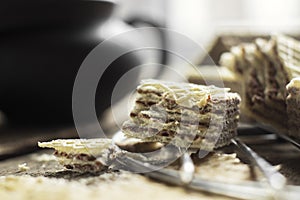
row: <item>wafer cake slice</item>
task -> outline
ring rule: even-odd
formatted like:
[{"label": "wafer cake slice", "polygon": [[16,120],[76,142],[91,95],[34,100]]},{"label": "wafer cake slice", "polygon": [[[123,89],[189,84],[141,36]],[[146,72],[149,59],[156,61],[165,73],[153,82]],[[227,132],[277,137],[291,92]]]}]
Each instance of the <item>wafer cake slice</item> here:
[{"label": "wafer cake slice", "polygon": [[55,140],[48,142],[39,142],[38,146],[42,148],[51,148],[55,149],[54,155],[58,158],[58,161],[68,169],[83,171],[90,171],[88,172],[97,171],[101,171],[107,168],[107,161],[113,150],[112,141],[109,139],[98,138],[100,139],[64,139],[66,140],[61,139]]},{"label": "wafer cake slice", "polygon": [[288,95],[286,99],[287,106],[288,122],[288,134],[299,139],[300,137],[300,78],[295,78],[291,80],[291,82],[287,85],[287,89]]},{"label": "wafer cake slice", "polygon": [[230,143],[230,139],[236,136],[236,131],[239,114],[239,108],[240,98],[238,94],[229,92],[229,89],[220,88],[213,86],[207,86],[185,83],[179,83],[154,80],[143,80],[137,90],[137,96],[134,107],[130,114],[130,119],[123,124],[122,130],[127,137],[139,138],[144,141],[159,142],[166,144],[170,144],[181,147],[194,148],[198,148],[209,151],[215,148],[223,146]]},{"label": "wafer cake slice", "polygon": [[299,118],[296,113],[300,106],[297,100],[299,94],[297,82],[297,77],[300,77],[300,42],[287,36],[281,35],[277,35],[268,40],[259,38],[251,43],[245,43],[232,47],[230,51],[223,54],[221,57],[220,63],[235,73],[236,75],[241,77],[239,80],[242,86],[241,96],[243,101],[242,106],[242,110],[251,117],[263,124],[270,125],[281,132],[300,138],[300,133],[298,128]]}]

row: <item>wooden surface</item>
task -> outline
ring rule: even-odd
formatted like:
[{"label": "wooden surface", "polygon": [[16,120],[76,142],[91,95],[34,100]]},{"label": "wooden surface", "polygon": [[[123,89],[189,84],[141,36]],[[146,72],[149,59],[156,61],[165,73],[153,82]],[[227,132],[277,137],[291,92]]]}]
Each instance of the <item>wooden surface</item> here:
[{"label": "wooden surface", "polygon": [[[60,166],[52,155],[53,150],[41,151],[10,159],[0,162],[0,199],[40,199],[41,192],[48,197],[44,199],[56,199],[62,197],[65,199],[81,199],[85,198],[92,199],[110,199],[114,198],[129,199],[226,199],[233,199],[227,197],[196,191],[186,189],[182,187],[173,186],[155,181],[141,175],[125,172],[114,172],[110,171],[103,173],[82,173],[65,170],[62,166]],[[288,184],[300,185],[300,172],[299,168],[300,154],[298,149],[288,143],[276,142],[270,142],[252,146],[258,153],[274,164],[281,164],[281,171],[288,179]],[[212,162],[212,156],[208,156],[198,162],[196,170],[203,178],[213,179],[221,181],[233,182],[237,179],[244,180],[251,179],[251,171],[249,166],[242,163],[241,167],[236,168],[237,163],[226,164],[226,159],[214,157],[220,160],[220,163]],[[29,168],[27,171],[22,171],[17,165],[26,163]],[[224,152],[232,153],[232,145],[221,150]],[[81,191],[82,195],[73,195],[76,190]],[[17,190],[12,188],[16,185],[20,187]],[[17,193],[19,198],[16,197]]]},{"label": "wooden surface", "polygon": [[[192,199],[232,199],[232,198],[201,192],[189,190],[182,187],[173,186],[157,182],[141,175],[125,172],[85,173],[74,172],[64,170],[51,156],[51,151],[43,151],[4,161],[0,163],[0,176],[4,176],[7,178],[0,180],[0,199],[7,198],[15,199],[18,194],[22,197],[18,199],[28,199],[32,200],[41,198],[41,192],[45,197],[44,199],[105,199],[146,199]],[[26,171],[20,171],[18,164],[27,163],[27,166],[31,168]],[[13,188],[18,185],[18,189]],[[78,193],[77,197],[74,193]]]},{"label": "wooden surface", "polygon": [[[14,156],[24,154],[23,156],[15,157],[0,161],[0,199],[41,199],[39,195],[41,192],[48,197],[42,199],[59,199],[63,196],[66,199],[117,199],[189,199],[233,199],[227,197],[196,191],[186,189],[182,187],[173,186],[158,182],[141,175],[131,173],[110,171],[103,173],[83,173],[68,171],[58,164],[56,160],[51,156],[53,151],[36,151],[32,153],[24,152],[12,154]],[[256,152],[274,165],[281,165],[280,171],[286,176],[290,185],[300,185],[300,150],[288,143],[278,140],[263,141],[256,136],[252,136],[246,141]],[[243,164],[238,168],[239,164],[233,162],[228,164],[221,158],[219,163],[211,162],[212,155],[200,160],[196,168],[197,173],[203,178],[226,182],[232,182],[250,179],[253,179],[253,169],[250,165]],[[10,139],[7,146],[13,149],[18,149],[26,144],[26,140],[22,140],[22,137],[17,137],[15,142]],[[237,151],[231,145],[220,150],[228,154],[235,152],[242,161],[247,163],[247,159]],[[29,168],[27,171],[21,171],[18,165],[26,163]],[[50,135],[50,137],[60,137],[64,136],[68,137],[68,133],[64,131],[59,133],[61,135]],[[33,137],[30,141],[30,145],[36,142],[42,139]],[[77,190],[81,191],[82,195],[74,195]],[[19,186],[19,189],[13,189],[13,186]],[[249,136],[249,132],[247,128],[246,132]],[[46,133],[43,137],[49,137]],[[5,139],[1,141],[5,144]],[[6,146],[2,145],[0,149]]]}]

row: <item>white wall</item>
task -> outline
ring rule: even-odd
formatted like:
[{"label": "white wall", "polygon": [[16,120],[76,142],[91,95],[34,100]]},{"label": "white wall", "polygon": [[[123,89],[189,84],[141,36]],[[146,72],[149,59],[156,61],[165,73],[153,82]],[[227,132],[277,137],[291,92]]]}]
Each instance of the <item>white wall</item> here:
[{"label": "white wall", "polygon": [[215,38],[216,33],[232,31],[255,32],[257,31],[265,33],[280,32],[290,32],[299,31],[300,19],[300,0],[119,0],[120,7],[117,10],[118,15],[122,17],[141,16],[158,21],[165,21],[168,28],[183,34],[205,47]]},{"label": "white wall", "polygon": [[168,0],[168,6],[169,11],[167,17],[167,21],[170,28],[183,32],[199,42],[205,42],[214,31],[223,28],[228,30],[241,28],[247,30],[251,28],[255,30],[259,29],[267,31],[279,31],[297,28],[300,23],[300,0]]}]

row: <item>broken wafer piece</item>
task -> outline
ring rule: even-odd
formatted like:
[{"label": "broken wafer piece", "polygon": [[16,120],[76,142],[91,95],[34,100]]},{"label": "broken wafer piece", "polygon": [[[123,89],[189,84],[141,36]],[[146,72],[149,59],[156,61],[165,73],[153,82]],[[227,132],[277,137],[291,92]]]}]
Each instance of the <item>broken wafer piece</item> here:
[{"label": "broken wafer piece", "polygon": [[111,139],[106,139],[101,138],[97,139],[64,139],[66,140],[61,139],[55,140],[48,142],[39,142],[38,146],[42,148],[52,148],[55,150],[54,154],[58,159],[58,161],[68,169],[78,170],[83,171],[101,171],[107,168],[107,162],[112,155],[113,147]]},{"label": "broken wafer piece", "polygon": [[[55,149],[54,155],[55,155],[60,163],[68,169],[83,172],[97,172],[105,170],[108,168],[115,169],[121,169],[131,171],[136,169],[127,166],[128,158],[141,162],[156,165],[161,165],[164,163],[180,154],[177,148],[169,149],[165,148],[161,153],[156,151],[162,146],[159,144],[143,142],[137,139],[135,141],[129,142],[119,141],[117,142],[110,139],[100,139],[64,139],[54,140],[50,142],[39,142],[38,145],[43,148],[51,148]],[[155,153],[151,154],[151,158],[147,153],[143,154],[143,152],[150,152],[154,151]]]},{"label": "broken wafer piece", "polygon": [[229,88],[220,88],[213,86],[206,86],[193,84],[169,82],[156,80],[143,80],[137,90],[138,95],[133,109],[130,114],[131,119],[125,122],[122,127],[122,130],[127,137],[139,138],[144,141],[155,142],[160,142],[166,144],[172,144],[179,147],[195,148],[209,151],[222,146],[229,144],[231,139],[236,136],[236,131],[239,114],[239,108],[240,98],[238,94],[229,92]]}]

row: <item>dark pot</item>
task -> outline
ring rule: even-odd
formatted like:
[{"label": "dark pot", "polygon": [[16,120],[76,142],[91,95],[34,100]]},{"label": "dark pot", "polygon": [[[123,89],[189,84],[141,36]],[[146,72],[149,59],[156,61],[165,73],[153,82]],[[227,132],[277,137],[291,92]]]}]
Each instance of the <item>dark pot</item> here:
[{"label": "dark pot", "polygon": [[39,27],[50,28],[57,27],[55,28],[70,27],[79,28],[83,26],[99,24],[100,22],[108,19],[112,13],[115,5],[112,1],[106,0],[39,0],[12,0],[10,1],[4,1],[0,3],[0,31],[4,31],[13,30],[21,28],[26,29],[32,28],[35,29]]},{"label": "dark pot", "polygon": [[[14,125],[25,124],[27,125],[64,124],[72,123],[72,94],[73,84],[78,70],[82,62],[90,51],[104,39],[91,37],[92,33],[96,31],[103,22],[108,19],[112,12],[114,7],[114,3],[110,1],[54,0],[42,0],[44,1],[32,0],[27,1],[20,0],[16,1],[5,1],[1,3],[0,8],[0,108],[6,115],[10,123]],[[101,79],[106,86],[97,91],[96,99],[97,105],[97,112],[100,116],[104,109],[110,106],[110,96],[114,85],[121,75],[133,67],[139,64],[139,60],[134,56],[129,54],[121,57],[111,65],[104,76],[109,78]],[[108,51],[113,51],[113,49],[108,49]]]}]

